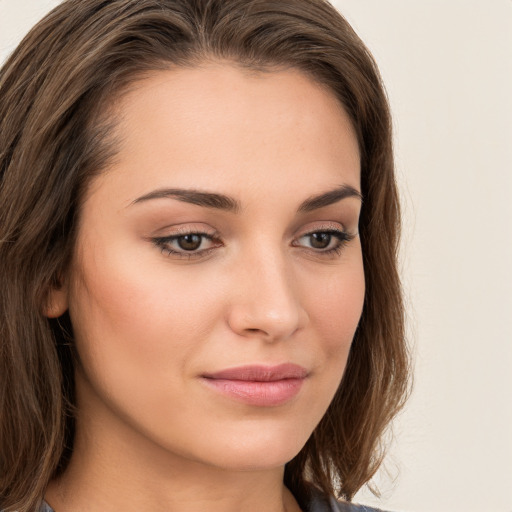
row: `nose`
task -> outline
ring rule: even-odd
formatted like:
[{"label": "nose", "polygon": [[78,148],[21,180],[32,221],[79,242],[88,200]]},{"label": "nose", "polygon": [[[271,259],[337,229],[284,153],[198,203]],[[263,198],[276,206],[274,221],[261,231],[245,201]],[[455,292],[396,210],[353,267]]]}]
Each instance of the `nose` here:
[{"label": "nose", "polygon": [[237,270],[232,274],[237,283],[233,287],[235,291],[228,315],[228,322],[231,329],[238,334],[245,337],[257,337],[269,342],[273,342],[289,338],[297,331],[303,328],[308,323],[308,315],[303,306],[298,289],[298,283],[294,278],[291,266],[286,263],[280,254],[267,254],[258,257],[254,255],[243,264],[236,266]]}]

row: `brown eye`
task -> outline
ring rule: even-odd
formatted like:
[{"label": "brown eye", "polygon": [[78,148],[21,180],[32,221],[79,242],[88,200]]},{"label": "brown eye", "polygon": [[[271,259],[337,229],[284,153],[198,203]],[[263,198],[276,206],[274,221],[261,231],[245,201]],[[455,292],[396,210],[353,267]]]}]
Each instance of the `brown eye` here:
[{"label": "brown eye", "polygon": [[355,235],[352,235],[344,231],[335,229],[330,229],[328,230],[316,231],[305,234],[293,242],[293,245],[297,247],[303,247],[315,252],[318,255],[329,256],[333,253],[340,254],[343,247],[345,245],[353,239]]},{"label": "brown eye", "polygon": [[316,233],[309,234],[310,240],[310,244],[312,248],[319,249],[326,249],[330,245],[332,238],[332,234],[325,232],[320,232]]},{"label": "brown eye", "polygon": [[194,251],[200,248],[202,241],[203,237],[198,234],[186,234],[188,235],[179,236],[176,240],[177,244],[179,248],[185,251]]},{"label": "brown eye", "polygon": [[190,233],[177,234],[169,236],[153,238],[152,241],[163,253],[176,258],[183,257],[188,259],[205,257],[213,250],[223,245],[219,235],[215,233],[190,232]]}]

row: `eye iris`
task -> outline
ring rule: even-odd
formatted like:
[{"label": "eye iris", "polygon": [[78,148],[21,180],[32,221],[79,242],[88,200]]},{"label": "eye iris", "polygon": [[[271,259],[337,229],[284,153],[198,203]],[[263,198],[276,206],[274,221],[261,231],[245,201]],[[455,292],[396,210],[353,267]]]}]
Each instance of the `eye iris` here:
[{"label": "eye iris", "polygon": [[189,251],[197,250],[201,246],[202,239],[201,235],[193,234],[184,235],[179,237],[177,241],[179,246],[182,250]]},{"label": "eye iris", "polygon": [[311,245],[314,248],[320,249],[324,249],[328,247],[331,241],[332,235],[328,233],[312,233],[314,234],[310,235]]}]

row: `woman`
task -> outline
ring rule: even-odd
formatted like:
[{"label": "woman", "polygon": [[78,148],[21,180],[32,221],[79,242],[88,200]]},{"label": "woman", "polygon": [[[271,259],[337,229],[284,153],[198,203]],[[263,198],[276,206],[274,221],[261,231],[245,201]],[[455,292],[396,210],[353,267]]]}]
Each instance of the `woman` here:
[{"label": "woman", "polygon": [[0,74],[1,366],[0,506],[7,511],[129,510],[290,511],[352,510],[351,498],[372,476],[382,460],[380,437],[406,397],[408,371],[400,287],[396,267],[399,212],[394,178],[388,106],[374,61],[345,20],[324,0],[66,0],[34,28],[9,59]]}]

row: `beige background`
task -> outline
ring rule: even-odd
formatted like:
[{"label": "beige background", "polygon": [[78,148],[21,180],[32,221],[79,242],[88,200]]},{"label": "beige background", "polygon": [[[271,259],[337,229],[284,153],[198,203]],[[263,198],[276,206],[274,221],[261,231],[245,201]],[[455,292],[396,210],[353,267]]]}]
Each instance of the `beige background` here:
[{"label": "beige background", "polygon": [[[512,78],[512,0],[337,0],[333,1],[372,50],[382,70],[394,112],[398,171],[404,204],[403,276],[407,295],[410,336],[416,359],[415,390],[409,405],[396,423],[396,441],[386,462],[387,471],[381,471],[375,479],[384,495],[379,501],[363,490],[357,500],[395,511],[426,512],[512,512]],[[48,0],[0,0],[0,61],[4,60],[26,31],[57,2]]]}]

